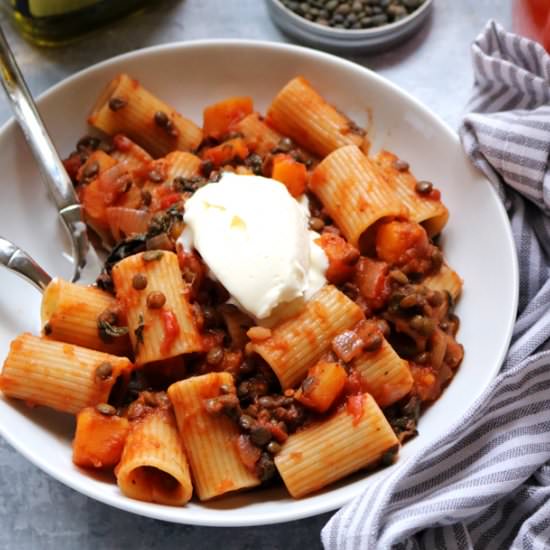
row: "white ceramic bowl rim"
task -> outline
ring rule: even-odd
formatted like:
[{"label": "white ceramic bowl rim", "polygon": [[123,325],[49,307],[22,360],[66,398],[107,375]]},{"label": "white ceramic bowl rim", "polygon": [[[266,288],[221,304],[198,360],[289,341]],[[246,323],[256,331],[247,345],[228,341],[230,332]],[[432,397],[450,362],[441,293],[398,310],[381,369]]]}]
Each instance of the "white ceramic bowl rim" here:
[{"label": "white ceramic bowl rim", "polygon": [[[192,514],[186,513],[185,508],[180,509],[181,515],[177,517],[169,516],[165,511],[166,507],[127,499],[114,499],[93,486],[73,480],[66,471],[55,468],[24,441],[18,439],[16,433],[12,433],[4,423],[0,423],[0,434],[19,452],[29,460],[54,478],[75,490],[99,501],[138,514],[158,519],[199,525],[222,526],[241,526],[283,522],[300,519],[332,510],[343,505],[352,497],[326,498],[323,503],[303,501],[302,506],[291,514],[279,511],[271,511],[261,514],[255,514],[253,518],[247,517],[245,511],[237,521],[233,515],[227,518],[217,515],[213,521],[208,508],[193,510]],[[38,103],[63,90],[84,75],[91,75],[95,72],[148,53],[155,53],[167,50],[190,50],[211,47],[224,47],[233,46],[272,51],[305,52],[313,61],[322,60],[336,62],[349,70],[367,72],[370,78],[391,89],[403,100],[411,104],[425,115],[460,147],[457,135],[444,123],[418,101],[410,95],[371,71],[353,63],[325,53],[294,45],[248,40],[228,40],[220,39],[173,43],[150,47],[123,54],[97,64],[79,72],[58,83],[39,96]],[[514,254],[512,261],[510,276],[515,293],[511,298],[513,313],[506,320],[506,333],[502,338],[496,351],[493,376],[497,371],[505,356],[511,337],[518,298],[518,271],[517,260]],[[506,213],[495,191],[491,187],[491,191],[497,204],[498,216],[506,228],[505,246],[514,248],[511,230]],[[0,128],[1,135],[11,130],[15,123],[13,118]],[[471,391],[477,399],[484,388]]]},{"label": "white ceramic bowl rim", "polygon": [[281,0],[268,0],[275,4],[290,17],[294,25],[304,26],[309,27],[311,31],[317,32],[332,38],[344,38],[355,39],[373,37],[388,34],[392,34],[409,25],[411,21],[421,16],[429,9],[432,4],[433,0],[425,0],[421,6],[399,21],[368,29],[339,29],[319,24],[308,20],[294,12],[282,4]]}]

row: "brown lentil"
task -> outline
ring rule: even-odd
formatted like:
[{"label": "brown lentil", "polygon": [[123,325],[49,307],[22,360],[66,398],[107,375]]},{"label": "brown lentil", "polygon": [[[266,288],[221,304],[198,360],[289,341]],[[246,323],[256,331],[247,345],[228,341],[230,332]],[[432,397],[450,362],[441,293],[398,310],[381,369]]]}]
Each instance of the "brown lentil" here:
[{"label": "brown lentil", "polygon": [[118,111],[123,108],[127,105],[127,101],[121,98],[116,97],[112,97],[109,101],[108,106],[109,104],[109,109],[114,112]]},{"label": "brown lentil", "polygon": [[153,309],[161,309],[166,302],[166,298],[163,292],[158,291],[154,291],[149,293],[146,300],[148,308]]},{"label": "brown lentil", "polygon": [[428,363],[430,357],[428,352],[422,352],[415,357],[414,360],[416,363],[423,364]]},{"label": "brown lentil", "polygon": [[272,437],[271,431],[265,427],[256,425],[251,428],[250,433],[251,442],[260,447],[264,446],[271,441]]},{"label": "brown lentil", "polygon": [[405,161],[400,159],[396,159],[393,163],[393,168],[400,172],[404,172],[408,171],[410,166],[408,162]]},{"label": "brown lentil", "polygon": [[433,189],[433,185],[430,181],[421,180],[416,183],[415,187],[415,191],[420,194],[423,195],[430,194]]},{"label": "brown lentil", "polygon": [[383,338],[382,334],[375,332],[365,341],[365,345],[364,350],[370,352],[378,350],[382,346]]},{"label": "brown lentil", "polygon": [[177,137],[178,132],[174,125],[172,121],[165,112],[161,111],[157,111],[154,116],[154,121],[156,125],[160,128],[164,130],[172,137]]},{"label": "brown lentil", "polygon": [[431,306],[436,307],[437,307],[443,304],[444,300],[444,298],[441,292],[437,291],[434,291],[428,295],[428,301]]},{"label": "brown lentil", "polygon": [[159,250],[149,250],[145,252],[144,251],[142,258],[144,262],[146,262],[157,261],[161,259],[163,255],[163,251]]},{"label": "brown lentil", "polygon": [[141,273],[138,273],[133,276],[132,281],[132,287],[136,290],[142,290],[146,288],[148,282],[147,279],[146,275],[145,275]]},{"label": "brown lentil", "polygon": [[141,194],[141,198],[144,206],[150,206],[152,201],[152,197],[151,193],[147,190],[142,190]]},{"label": "brown lentil", "polygon": [[206,356],[206,360],[208,364],[213,365],[217,365],[222,362],[224,357],[224,353],[223,348],[218,346],[211,348],[208,352]]},{"label": "brown lentil", "polygon": [[101,380],[99,381],[104,381],[110,378],[112,374],[113,370],[112,365],[108,362],[103,362],[96,368],[95,375],[96,379]]},{"label": "brown lentil", "polygon": [[274,441],[270,441],[268,445],[267,446],[267,450],[270,454],[275,455],[279,453],[281,449],[281,445]]},{"label": "brown lentil", "polygon": [[317,217],[312,217],[310,220],[309,225],[310,229],[317,232],[321,232],[325,226],[324,222],[321,218]]},{"label": "brown lentil", "polygon": [[222,384],[219,389],[221,394],[223,394],[225,395],[233,393],[232,388],[232,387],[226,384]]},{"label": "brown lentil", "polygon": [[242,429],[246,431],[250,430],[254,424],[255,423],[254,418],[246,414],[244,414],[239,417],[239,424]]},{"label": "brown lentil", "polygon": [[282,4],[288,9],[307,20],[321,25],[347,29],[364,29],[396,22],[406,17],[421,6],[426,0],[330,0],[326,1],[314,0],[301,1],[291,0],[281,0]]},{"label": "brown lentil", "polygon": [[165,112],[161,111],[157,111],[154,115],[154,121],[157,126],[161,128],[166,128],[166,127],[169,122],[169,118]]},{"label": "brown lentil", "polygon": [[434,332],[435,328],[435,324],[433,320],[420,315],[416,315],[411,319],[410,324],[411,328],[412,328],[423,336],[428,337]]},{"label": "brown lentil", "polygon": [[276,147],[272,149],[272,153],[287,153],[293,149],[294,145],[291,139],[287,137],[283,137],[279,142]]},{"label": "brown lentil", "polygon": [[210,398],[205,401],[204,404],[206,411],[210,414],[217,414],[221,412],[222,406],[218,401],[216,398]]},{"label": "brown lentil", "polygon": [[96,405],[96,410],[101,414],[107,416],[114,416],[116,413],[116,409],[112,406],[106,403],[100,403]]},{"label": "brown lentil", "polygon": [[261,481],[267,481],[274,476],[276,471],[273,459],[268,453],[262,453],[260,458],[256,465],[256,472]]},{"label": "brown lentil", "polygon": [[207,159],[201,162],[200,169],[203,176],[207,178],[210,175],[214,168],[214,164],[211,160]]},{"label": "brown lentil", "polygon": [[390,278],[396,282],[403,285],[408,284],[409,280],[406,274],[402,271],[398,269],[394,269],[389,272],[389,274]]},{"label": "brown lentil", "polygon": [[401,300],[399,304],[400,308],[404,309],[408,309],[421,305],[422,301],[422,298],[416,294],[413,293],[406,296],[402,299]]},{"label": "brown lentil", "polygon": [[99,172],[100,167],[98,161],[95,160],[87,164],[83,171],[83,175],[86,180],[89,180],[95,178]]},{"label": "brown lentil", "polygon": [[77,151],[82,152],[86,152],[90,150],[94,151],[99,147],[100,143],[100,139],[88,135],[81,138],[77,143],[76,147]]}]

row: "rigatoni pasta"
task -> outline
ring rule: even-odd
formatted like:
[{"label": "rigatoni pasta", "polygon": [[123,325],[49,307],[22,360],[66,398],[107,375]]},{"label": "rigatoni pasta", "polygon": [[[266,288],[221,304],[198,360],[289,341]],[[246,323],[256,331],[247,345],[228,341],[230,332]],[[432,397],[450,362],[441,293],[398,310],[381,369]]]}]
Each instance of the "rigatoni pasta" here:
[{"label": "rigatoni pasta", "polygon": [[463,281],[457,273],[445,263],[444,263],[438,272],[425,278],[424,284],[429,288],[436,291],[447,291],[454,301],[458,299],[462,291]]},{"label": "rigatoni pasta", "polygon": [[52,341],[27,334],[23,334],[12,342],[8,356],[5,361],[0,379],[0,388],[5,395],[23,400],[34,405],[42,405],[64,412],[75,414],[86,407],[100,403],[107,403],[117,382],[127,382],[133,367],[129,359],[90,350],[70,344]]},{"label": "rigatoni pasta", "polygon": [[263,157],[273,151],[284,136],[271,128],[263,121],[262,121],[257,113],[252,113],[240,120],[235,126],[235,130],[241,133],[249,149]]},{"label": "rigatoni pasta", "polygon": [[406,205],[401,202],[393,187],[378,166],[364,155],[357,146],[351,145],[339,149],[328,155],[315,169],[311,177],[310,188],[317,195],[329,214],[350,243],[355,246],[360,246],[362,235],[378,221],[385,218],[406,217],[408,213]]},{"label": "rigatoni pasta", "polygon": [[265,116],[255,111],[252,96],[232,96],[205,107],[202,130],[127,75],[115,77],[97,103],[88,121],[106,136],[82,138],[65,163],[90,223],[111,250],[95,287],[83,287],[55,279],[45,291],[42,310],[43,338],[23,334],[14,340],[0,376],[3,394],[78,416],[72,462],[83,470],[112,470],[123,495],[147,502],[184,506],[193,496],[202,502],[271,482],[279,474],[291,495],[300,499],[355,471],[386,466],[394,461],[401,443],[416,435],[419,413],[440,396],[462,361],[464,350],[456,340],[460,319],[452,312],[463,286],[459,275],[448,266],[436,236],[445,226],[449,214],[432,182],[415,180],[407,163],[386,150],[370,158],[366,134],[299,75],[276,95]]},{"label": "rigatoni pasta", "polygon": [[[116,315],[118,308],[115,298],[106,292],[94,287],[77,285],[55,277],[49,284],[43,293],[41,315],[44,337],[116,355],[128,355],[132,352],[128,335],[124,331],[118,336],[109,335],[102,323],[102,317],[111,312]],[[121,319],[121,324],[125,327],[125,320]]]},{"label": "rigatoni pasta", "polygon": [[274,371],[284,389],[294,386],[304,378],[308,368],[314,364],[329,347],[332,339],[338,334],[358,323],[362,318],[362,313],[359,307],[333,286],[327,286],[322,289],[305,307],[298,315],[287,320],[272,330],[269,338],[258,342],[253,342],[252,349],[262,356]]},{"label": "rigatoni pasta", "polygon": [[387,407],[409,394],[413,386],[414,381],[407,361],[400,358],[391,345],[384,339],[380,347],[374,351],[366,351],[351,362],[351,366],[360,375],[362,384],[374,398],[380,407]]},{"label": "rigatoni pasta", "polygon": [[405,164],[398,162],[398,158],[393,154],[387,151],[381,151],[374,160],[382,167],[383,172],[394,188],[395,193],[399,200],[409,210],[409,219],[424,226],[430,236],[438,235],[442,230],[447,222],[449,214],[447,209],[440,199],[440,192],[434,188],[430,182],[418,182]]},{"label": "rigatoni pasta", "polygon": [[144,501],[170,505],[182,505],[189,501],[192,495],[192,485],[189,468],[172,410],[165,408],[157,408],[132,422],[120,461],[115,471],[117,482],[122,492],[129,497]]},{"label": "rigatoni pasta", "polygon": [[399,443],[390,425],[372,397],[366,393],[351,397],[346,406],[332,417],[322,422],[316,423],[293,435],[288,439],[275,459],[275,464],[289,491],[293,497],[299,498],[316,491],[336,480],[365,467],[376,464],[387,454],[395,455],[399,447]]},{"label": "rigatoni pasta", "polygon": [[148,91],[137,81],[127,75],[123,74],[115,78],[103,92],[88,119],[89,124],[110,135],[121,133],[125,134],[156,157],[162,156],[174,150],[193,150],[198,147],[202,139],[202,130],[191,121],[185,118],[164,102],[156,97]]},{"label": "rigatoni pasta", "polygon": [[131,256],[116,264],[113,270],[113,279],[118,298],[126,309],[130,337],[134,350],[137,365],[170,358],[182,354],[201,351],[202,345],[186,295],[176,255],[171,252],[155,250]]},{"label": "rigatoni pasta", "polygon": [[282,134],[288,136],[301,146],[322,157],[343,146],[350,145],[363,146],[366,135],[349,119],[324,100],[303,77],[297,77],[290,81],[279,93],[273,101],[267,111],[267,123]]},{"label": "rigatoni pasta", "polygon": [[223,392],[230,393],[235,391],[232,376],[228,373],[211,373],[201,376],[193,377],[170,386],[167,393],[173,405],[181,437],[188,456],[198,497],[202,500],[208,500],[228,492],[255,486],[260,483],[258,477],[246,469],[239,457],[237,447],[238,429],[230,419],[222,415],[214,416],[206,410],[206,401],[220,396]]}]

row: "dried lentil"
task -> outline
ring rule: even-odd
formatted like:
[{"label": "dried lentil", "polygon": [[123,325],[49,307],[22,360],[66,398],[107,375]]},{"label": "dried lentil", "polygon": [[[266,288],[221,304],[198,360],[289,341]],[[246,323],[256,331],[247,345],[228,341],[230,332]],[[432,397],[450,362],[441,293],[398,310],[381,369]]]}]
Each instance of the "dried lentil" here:
[{"label": "dried lentil", "polygon": [[[282,4],[291,11],[304,18],[320,25],[355,30],[372,28],[396,22],[406,17],[419,8],[426,0],[330,0],[326,2],[319,2],[319,0],[311,0],[300,2],[293,0],[281,0]],[[278,152],[283,152],[278,145]]]}]

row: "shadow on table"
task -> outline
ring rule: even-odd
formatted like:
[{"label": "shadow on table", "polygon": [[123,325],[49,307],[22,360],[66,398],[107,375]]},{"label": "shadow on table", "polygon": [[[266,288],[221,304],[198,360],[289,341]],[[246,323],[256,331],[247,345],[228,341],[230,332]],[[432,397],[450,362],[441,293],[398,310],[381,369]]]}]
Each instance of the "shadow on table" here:
[{"label": "shadow on table", "polygon": [[363,55],[351,56],[350,59],[355,62],[372,70],[376,71],[379,69],[388,69],[396,65],[406,62],[409,57],[417,55],[422,55],[422,48],[427,42],[428,35],[433,31],[434,19],[433,13],[430,14],[426,21],[418,32],[411,37],[405,40],[403,43],[393,47],[386,51],[382,51],[367,55]]}]

